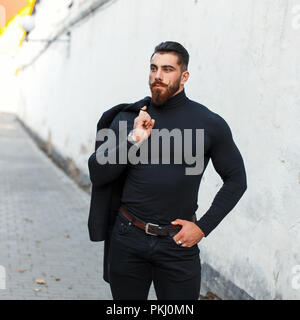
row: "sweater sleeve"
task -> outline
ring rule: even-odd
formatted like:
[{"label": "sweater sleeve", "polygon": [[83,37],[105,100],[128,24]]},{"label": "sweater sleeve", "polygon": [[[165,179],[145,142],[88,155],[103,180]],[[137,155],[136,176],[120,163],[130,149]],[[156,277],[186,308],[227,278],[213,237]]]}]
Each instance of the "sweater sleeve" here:
[{"label": "sweater sleeve", "polygon": [[219,174],[223,181],[223,185],[222,186],[216,195],[209,209],[196,223],[199,226],[206,236],[214,229],[235,206],[245,192],[247,188],[246,174],[243,159],[237,147],[234,142],[230,128],[223,118],[217,115],[217,122],[212,130],[213,134],[213,142],[210,151],[210,157],[217,173]]},{"label": "sweater sleeve", "polygon": [[[89,157],[88,164],[90,176],[91,183],[95,186],[102,186],[113,181],[119,177],[126,168],[127,164],[128,158],[127,159],[128,149],[133,145],[127,139],[127,131],[121,128],[121,133],[123,138],[119,139],[120,138],[119,131],[119,127],[120,121],[126,121],[122,118],[122,114],[123,113],[119,112],[114,119],[111,124],[109,129],[111,129],[109,135],[114,135],[114,137],[109,136],[108,135],[106,139],[99,141],[99,131],[97,134],[95,152]],[[123,155],[122,162],[120,159],[122,154]],[[128,125],[125,125],[125,126],[128,131]],[[138,148],[137,146],[134,147]]]}]

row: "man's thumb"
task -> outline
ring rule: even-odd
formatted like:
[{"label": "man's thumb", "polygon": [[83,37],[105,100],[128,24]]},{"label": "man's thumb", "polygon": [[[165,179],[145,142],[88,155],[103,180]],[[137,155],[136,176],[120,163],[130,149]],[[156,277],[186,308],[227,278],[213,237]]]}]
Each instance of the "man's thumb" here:
[{"label": "man's thumb", "polygon": [[171,224],[176,225],[182,225],[182,220],[180,219],[176,219],[176,220],[171,222]]}]

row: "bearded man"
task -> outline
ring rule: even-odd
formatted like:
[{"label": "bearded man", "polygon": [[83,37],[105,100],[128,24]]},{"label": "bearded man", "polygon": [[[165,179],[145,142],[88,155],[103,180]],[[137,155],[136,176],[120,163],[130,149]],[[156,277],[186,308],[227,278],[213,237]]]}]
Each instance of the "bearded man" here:
[{"label": "bearded man", "polygon": [[[89,162],[91,181],[104,184],[117,179],[125,170],[126,176],[121,198],[121,205],[113,228],[109,253],[109,278],[113,299],[147,299],[151,283],[153,282],[158,299],[198,299],[200,294],[201,266],[198,245],[202,238],[208,236],[237,203],[247,188],[245,168],[242,157],[233,139],[231,131],[225,120],[220,116],[201,104],[191,100],[186,95],[184,87],[189,78],[188,64],[190,55],[181,44],[171,41],[165,41],[156,46],[150,60],[149,86],[151,91],[151,100],[149,105],[142,108],[137,116],[132,113],[130,119],[124,117],[124,113],[120,112],[114,119],[110,127],[117,135],[120,122],[127,119],[130,131],[125,147],[135,146],[140,152],[147,142],[147,162],[135,163],[95,164],[95,157]],[[154,138],[154,129],[170,131],[176,129],[182,132],[182,150],[187,150],[184,144],[191,143],[192,148],[188,154],[181,154],[182,162],[172,160],[168,163],[162,160],[164,146],[159,145],[159,151],[153,163],[151,142]],[[216,171],[223,180],[223,184],[209,208],[198,221],[196,215],[199,185],[210,158]],[[192,154],[196,154],[200,143],[197,139],[197,130],[203,130],[203,170],[196,174],[187,174],[186,168],[192,169],[191,163],[186,160]],[[168,151],[171,156],[175,155],[175,143],[170,142]],[[185,130],[192,130],[188,140],[184,136]],[[122,150],[121,146],[117,145],[116,150]]]}]

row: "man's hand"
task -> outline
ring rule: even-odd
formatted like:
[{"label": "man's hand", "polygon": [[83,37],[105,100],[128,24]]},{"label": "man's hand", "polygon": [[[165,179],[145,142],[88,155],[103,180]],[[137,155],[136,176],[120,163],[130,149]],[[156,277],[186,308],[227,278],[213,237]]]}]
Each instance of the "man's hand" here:
[{"label": "man's hand", "polygon": [[201,229],[193,222],[187,221],[188,220],[175,219],[177,220],[170,222],[174,225],[180,225],[183,227],[182,228],[173,238],[175,242],[181,241],[181,246],[184,247],[190,247],[198,243],[205,235]]},{"label": "man's hand", "polygon": [[147,106],[145,106],[141,108],[141,109],[138,116],[135,118],[134,122],[134,126],[132,136],[133,139],[138,142],[141,142],[145,140],[150,136],[152,128],[153,128],[155,121],[154,119],[151,119],[150,115],[146,112]]}]

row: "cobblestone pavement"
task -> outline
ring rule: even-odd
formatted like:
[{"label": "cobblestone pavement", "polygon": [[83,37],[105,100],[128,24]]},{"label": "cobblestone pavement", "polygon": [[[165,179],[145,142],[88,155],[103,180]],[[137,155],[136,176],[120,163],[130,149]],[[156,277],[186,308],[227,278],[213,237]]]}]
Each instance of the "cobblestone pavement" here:
[{"label": "cobblestone pavement", "polygon": [[[108,284],[102,280],[102,258],[103,242],[90,242],[88,235],[87,222],[90,198],[88,194],[82,190],[41,151],[16,119],[13,114],[0,113],[0,264],[0,300],[7,299],[112,299]],[[42,280],[42,284],[38,284],[36,280]]]}]

